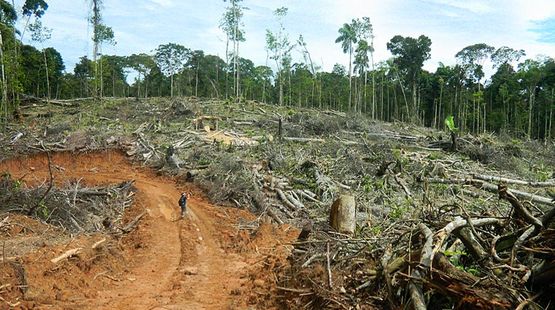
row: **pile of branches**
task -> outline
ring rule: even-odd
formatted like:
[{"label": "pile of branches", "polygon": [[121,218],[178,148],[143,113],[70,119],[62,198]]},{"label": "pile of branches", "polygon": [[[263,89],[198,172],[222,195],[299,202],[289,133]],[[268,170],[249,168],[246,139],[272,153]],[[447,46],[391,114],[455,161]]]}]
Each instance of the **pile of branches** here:
[{"label": "pile of branches", "polygon": [[59,227],[71,233],[87,233],[113,229],[121,220],[125,209],[131,205],[135,192],[133,185],[133,180],[110,186],[89,188],[82,185],[79,180],[62,188],[55,187],[52,183],[46,183],[34,188],[24,188],[19,180],[15,180],[8,174],[4,174],[0,180],[0,213],[14,212],[26,214],[45,222]]},{"label": "pile of branches", "polygon": [[[374,307],[397,309],[408,306],[418,309],[525,309],[540,309],[552,303],[555,290],[555,250],[554,231],[555,205],[553,199],[537,194],[541,188],[555,187],[555,182],[531,182],[488,175],[468,174],[462,178],[418,177],[410,190],[404,185],[405,193],[413,208],[411,217],[402,217],[388,225],[380,232],[360,232],[355,236],[342,236],[331,231],[314,233],[306,240],[298,240],[291,258],[292,266],[279,284],[285,295],[284,300],[289,307],[335,308],[340,309]],[[431,200],[431,188],[439,183],[446,193],[455,197],[450,202],[436,207]],[[385,174],[402,184],[410,182],[386,167]],[[483,204],[479,208],[468,202],[474,197]],[[498,203],[491,199],[491,193],[498,197]]]}]

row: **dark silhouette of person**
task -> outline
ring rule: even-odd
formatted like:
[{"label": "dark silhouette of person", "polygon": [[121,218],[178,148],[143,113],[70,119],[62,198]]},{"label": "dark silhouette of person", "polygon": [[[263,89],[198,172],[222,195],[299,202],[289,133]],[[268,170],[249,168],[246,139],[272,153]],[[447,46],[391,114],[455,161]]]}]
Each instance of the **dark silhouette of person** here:
[{"label": "dark silhouette of person", "polygon": [[182,193],[180,198],[179,201],[179,205],[181,209],[181,217],[183,217],[185,215],[186,211],[187,198],[187,194],[186,193]]}]

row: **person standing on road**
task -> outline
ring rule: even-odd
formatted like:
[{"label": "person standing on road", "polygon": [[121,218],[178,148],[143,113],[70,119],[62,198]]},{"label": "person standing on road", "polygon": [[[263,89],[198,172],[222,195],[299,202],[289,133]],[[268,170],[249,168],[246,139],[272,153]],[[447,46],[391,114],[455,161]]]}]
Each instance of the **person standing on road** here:
[{"label": "person standing on road", "polygon": [[184,192],[183,192],[179,200],[179,205],[181,209],[181,217],[185,217],[184,216],[186,212],[187,196],[188,195]]}]

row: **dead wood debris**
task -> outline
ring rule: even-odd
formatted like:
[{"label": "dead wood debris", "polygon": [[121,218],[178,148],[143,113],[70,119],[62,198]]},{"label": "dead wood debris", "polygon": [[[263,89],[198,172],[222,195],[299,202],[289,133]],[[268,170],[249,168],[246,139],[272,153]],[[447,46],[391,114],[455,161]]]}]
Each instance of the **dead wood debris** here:
[{"label": "dead wood debris", "polygon": [[[414,208],[419,208],[417,220],[400,218],[375,238],[342,239],[332,232],[315,231],[310,238],[296,243],[291,260],[293,267],[280,283],[290,307],[300,307],[310,302],[315,307],[339,308],[359,306],[399,308],[409,305],[416,309],[426,309],[431,305],[440,305],[463,309],[513,309],[524,303],[533,308],[539,307],[536,301],[551,302],[555,254],[552,228],[555,215],[555,201],[531,191],[535,188],[548,186],[553,182],[533,182],[504,177],[473,174],[456,178],[418,178],[408,181],[405,173],[396,173],[385,163],[379,177],[392,180],[389,186],[397,184],[397,192],[405,196]],[[434,183],[452,188],[445,193],[453,193],[453,207],[437,212],[437,208],[428,208],[416,202],[416,192],[422,194],[425,202]],[[492,208],[467,210],[456,192],[475,192],[477,197],[488,197],[487,192],[497,194],[500,203],[507,201],[503,208]],[[527,187],[523,189],[508,188],[512,186]],[[546,284],[552,288],[544,289]]]},{"label": "dead wood debris", "polygon": [[0,213],[16,212],[30,215],[49,224],[60,227],[72,233],[104,231],[113,229],[121,221],[125,209],[131,205],[134,195],[133,180],[123,182],[112,186],[93,188],[81,188],[78,180],[73,184],[69,184],[64,188],[59,188],[50,184],[40,186],[33,188],[22,188],[20,181],[12,179],[7,173],[0,180]]}]

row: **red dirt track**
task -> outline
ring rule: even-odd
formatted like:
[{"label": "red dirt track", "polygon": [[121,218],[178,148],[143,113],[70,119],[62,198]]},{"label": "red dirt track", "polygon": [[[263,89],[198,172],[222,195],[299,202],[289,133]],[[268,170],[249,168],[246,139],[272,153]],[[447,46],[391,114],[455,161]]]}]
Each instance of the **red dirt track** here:
[{"label": "red dirt track", "polygon": [[[108,151],[99,153],[78,155],[67,153],[58,153],[51,155],[56,186],[61,186],[72,180],[82,179],[81,183],[90,186],[112,184],[133,179],[137,190],[134,204],[125,212],[124,223],[129,222],[141,213],[146,212],[137,229],[120,239],[108,235],[98,234],[65,239],[54,245],[40,245],[15,258],[24,269],[26,289],[17,288],[17,282],[0,291],[0,310],[11,304],[21,308],[74,309],[243,309],[252,306],[259,308],[275,308],[277,303],[270,296],[276,293],[274,268],[285,265],[290,248],[287,244],[295,239],[298,232],[290,227],[264,224],[257,229],[240,229],[255,218],[252,214],[243,210],[212,206],[197,189],[180,185],[172,178],[158,176],[151,170],[134,166],[119,152]],[[15,178],[22,178],[27,187],[48,182],[48,160],[44,154],[0,162],[0,172],[7,171]],[[9,263],[0,266],[0,286],[21,280]],[[177,201],[183,190],[194,192],[188,203],[189,211],[185,219],[180,219]],[[80,254],[56,264],[49,261],[67,251],[78,247],[84,248]],[[49,226],[36,222],[32,226],[36,237],[41,237],[40,231],[44,231],[44,236],[59,232]],[[104,238],[108,240],[100,247],[92,250],[91,245]],[[0,232],[0,240],[17,240],[17,236],[5,236]],[[10,215],[11,219],[32,221],[22,216]]]}]

